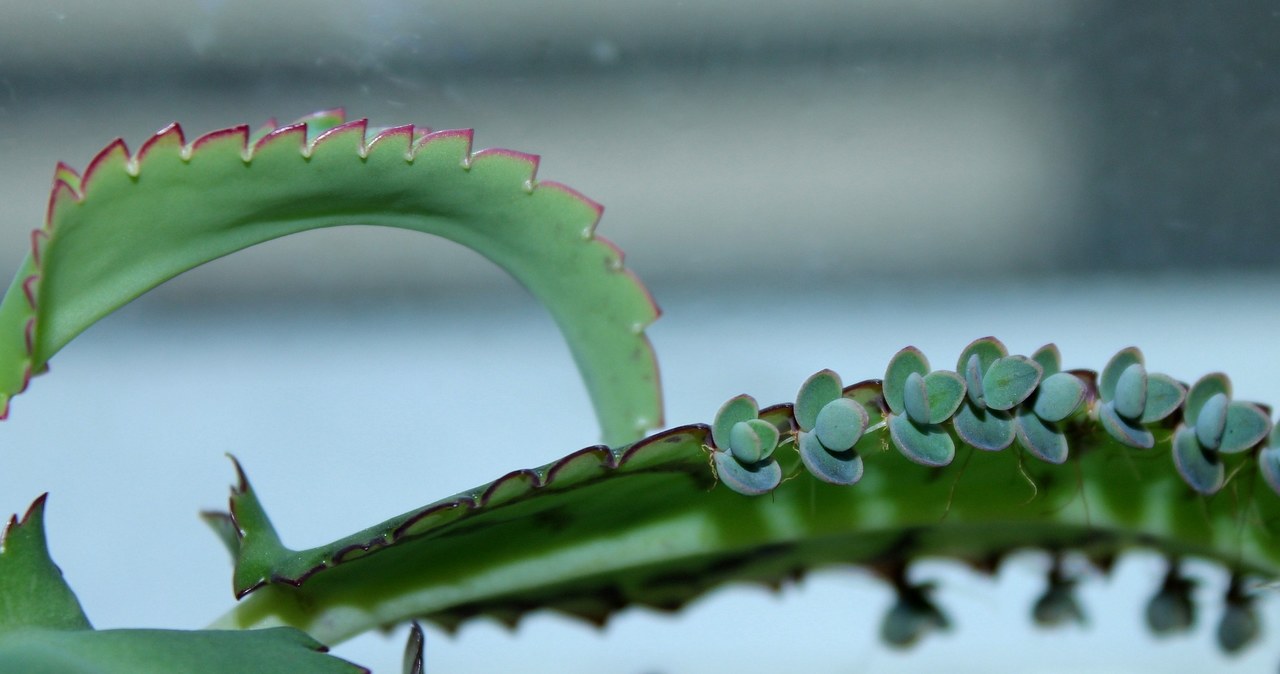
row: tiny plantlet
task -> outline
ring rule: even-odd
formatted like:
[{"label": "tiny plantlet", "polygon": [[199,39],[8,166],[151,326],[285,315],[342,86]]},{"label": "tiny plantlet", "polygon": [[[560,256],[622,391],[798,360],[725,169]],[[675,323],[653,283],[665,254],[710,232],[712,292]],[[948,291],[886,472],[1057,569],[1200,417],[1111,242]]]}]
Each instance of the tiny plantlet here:
[{"label": "tiny plantlet", "polygon": [[[1123,349],[1097,370],[1068,369],[1052,343],[1020,356],[991,336],[960,346],[954,369],[936,369],[922,351],[906,346],[869,378],[849,384],[834,370],[797,374],[796,397],[764,406],[745,393],[727,400],[709,423],[662,429],[657,363],[644,331],[659,312],[616,248],[594,234],[601,207],[568,187],[535,178],[536,157],[503,150],[472,151],[470,131],[432,131],[411,126],[376,129],[329,110],[287,125],[229,128],[188,140],[176,124],[159,131],[132,153],[118,140],[97,154],[83,173],[58,165],[44,225],[32,233],[29,253],[0,305],[0,401],[4,416],[22,413],[14,397],[32,387],[54,354],[96,321],[168,279],[211,260],[291,233],[358,222],[432,233],[475,250],[514,276],[546,307],[563,333],[592,400],[605,444],[580,449],[538,469],[494,470],[497,479],[307,550],[286,548],[240,463],[227,511],[203,514],[232,555],[235,605],[203,630],[95,629],[46,549],[44,495],[8,523],[0,549],[0,672],[358,672],[363,668],[327,654],[327,648],[368,630],[423,620],[451,629],[482,616],[514,625],[527,612],[552,609],[599,624],[632,605],[676,610],[710,590],[734,581],[776,582],[814,568],[854,564],[874,570],[898,596],[880,624],[883,642],[903,648],[953,624],[928,583],[912,582],[908,568],[920,558],[946,558],[983,566],[1026,547],[1047,550],[1053,561],[1044,593],[1031,602],[1030,616],[1045,628],[1086,620],[1063,556],[1078,555],[1101,566],[1132,549],[1154,550],[1169,559],[1167,573],[1138,613],[1157,635],[1190,631],[1198,614],[1184,560],[1211,561],[1231,574],[1215,638],[1228,655],[1258,644],[1264,631],[1257,608],[1280,577],[1280,435],[1266,406],[1234,399],[1227,374],[1209,373],[1191,383],[1150,370],[1139,348]],[[414,625],[403,671],[424,671],[422,631]]]}]

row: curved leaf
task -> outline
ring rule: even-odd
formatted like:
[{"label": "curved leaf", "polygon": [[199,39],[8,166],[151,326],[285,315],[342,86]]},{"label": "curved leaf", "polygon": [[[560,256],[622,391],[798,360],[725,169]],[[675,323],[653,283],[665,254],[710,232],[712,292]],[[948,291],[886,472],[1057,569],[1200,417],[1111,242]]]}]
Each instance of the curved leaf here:
[{"label": "curved leaf", "polygon": [[607,443],[631,442],[662,422],[656,362],[643,330],[659,312],[640,282],[624,268],[621,252],[593,233],[602,208],[564,185],[536,180],[537,157],[503,150],[471,151],[471,131],[426,132],[409,126],[392,128],[368,138],[364,119],[326,129],[340,114],[277,128],[250,145],[248,126],[209,133],[189,143],[176,123],[155,134],[132,156],[120,140],[109,145],[92,160],[82,179],[64,165],[58,171],[45,226],[33,235],[33,248],[0,305],[0,412],[61,347],[94,322],[157,285],[195,266],[262,242],[301,231],[356,223],[401,228],[439,235],[479,252],[514,276],[547,308],[560,326],[590,392]]}]

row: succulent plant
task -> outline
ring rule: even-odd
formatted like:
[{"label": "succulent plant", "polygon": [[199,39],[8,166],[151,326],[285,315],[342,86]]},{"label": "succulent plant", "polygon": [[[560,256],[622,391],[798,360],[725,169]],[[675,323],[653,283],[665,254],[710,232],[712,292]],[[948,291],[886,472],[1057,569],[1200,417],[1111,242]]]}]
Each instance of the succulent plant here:
[{"label": "succulent plant", "polygon": [[1068,442],[1060,424],[1078,411],[1084,402],[1086,394],[1085,384],[1076,375],[1061,371],[1061,357],[1056,345],[1050,344],[1037,350],[1030,359],[1041,367],[1041,379],[1035,391],[1020,404],[1015,415],[1015,428],[1017,440],[1022,447],[1042,460],[1055,464],[1064,463],[1068,456]]},{"label": "succulent plant", "polygon": [[910,460],[926,466],[946,466],[955,456],[955,445],[950,435],[942,425],[954,414],[965,396],[965,380],[955,373],[946,371],[931,371],[927,358],[915,347],[905,347],[891,359],[885,374],[883,394],[891,413],[887,420],[893,444]]},{"label": "succulent plant", "polygon": [[863,475],[863,462],[855,447],[869,425],[869,416],[865,408],[856,401],[842,396],[843,386],[839,375],[830,370],[823,370],[807,378],[797,394],[794,413],[798,427],[796,443],[803,464],[816,478],[832,484],[843,485],[854,485]]},{"label": "succulent plant", "polygon": [[957,434],[967,444],[983,450],[998,451],[1007,447],[1016,439],[1012,410],[1030,396],[1039,384],[1042,368],[1037,362],[1022,356],[1009,356],[1006,347],[994,337],[985,337],[974,341],[963,350],[958,360],[957,371],[963,374],[966,385],[966,397],[952,422]]},{"label": "succulent plant", "polygon": [[717,413],[712,428],[713,458],[719,479],[733,490],[746,495],[756,495],[766,493],[776,488],[782,481],[782,469],[772,455],[779,443],[780,433],[777,427],[759,417],[759,409],[756,400],[748,395],[739,395],[726,402]]},{"label": "succulent plant", "polygon": [[1154,446],[1155,438],[1146,425],[1161,421],[1177,410],[1183,401],[1185,392],[1181,384],[1166,375],[1147,372],[1141,350],[1130,346],[1114,355],[1101,372],[1098,388],[1101,403],[1098,409],[1098,418],[1106,432],[1122,444],[1141,449],[1149,449]]},{"label": "succulent plant", "polygon": [[1223,454],[1234,454],[1248,450],[1263,440],[1272,431],[1270,419],[1264,411],[1252,403],[1231,400],[1231,385],[1227,375],[1214,373],[1203,377],[1195,383],[1187,394],[1182,423],[1175,432],[1172,455],[1178,471],[1191,487],[1202,494],[1211,495],[1221,489],[1225,481],[1225,467],[1219,457]]}]

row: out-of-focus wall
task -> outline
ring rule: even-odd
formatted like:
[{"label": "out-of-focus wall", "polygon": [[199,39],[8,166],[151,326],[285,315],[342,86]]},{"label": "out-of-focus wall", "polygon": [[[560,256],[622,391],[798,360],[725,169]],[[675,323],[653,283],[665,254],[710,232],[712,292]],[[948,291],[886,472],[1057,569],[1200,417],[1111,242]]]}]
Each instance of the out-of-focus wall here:
[{"label": "out-of-focus wall", "polygon": [[[182,2],[10,2],[0,5],[0,255],[16,260],[28,230],[39,223],[54,162],[80,166],[117,134],[135,147],[160,126],[177,119],[192,133],[339,105],[375,123],[477,128],[477,146],[501,146],[546,155],[539,175],[571,184],[608,207],[600,232],[628,250],[630,264],[658,288],[752,280],[788,282],[797,266],[830,282],[921,277],[1015,278],[1028,273],[1269,265],[1280,198],[1267,180],[1280,166],[1276,143],[1280,41],[1266,39],[1277,18],[1262,12],[1209,10],[1191,2],[1164,4],[1160,12],[1137,12],[1125,4],[988,0],[953,2],[640,3]],[[297,237],[230,259],[161,291],[168,298],[296,295],[303,288],[448,292],[494,287],[499,276],[450,246],[399,233],[340,230]]]}]

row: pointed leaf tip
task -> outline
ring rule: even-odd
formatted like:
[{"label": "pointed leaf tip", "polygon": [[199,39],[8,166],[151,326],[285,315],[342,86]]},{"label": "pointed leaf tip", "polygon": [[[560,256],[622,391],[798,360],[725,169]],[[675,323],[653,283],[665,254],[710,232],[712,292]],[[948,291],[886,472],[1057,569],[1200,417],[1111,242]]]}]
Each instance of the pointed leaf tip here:
[{"label": "pointed leaf tip", "polygon": [[0,542],[0,637],[9,631],[34,628],[52,630],[87,630],[91,626],[77,598],[49,554],[44,526],[44,511],[48,493],[37,497],[20,520],[16,515],[11,518]]}]

